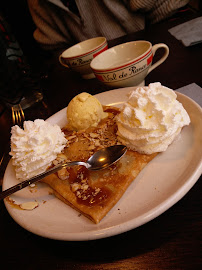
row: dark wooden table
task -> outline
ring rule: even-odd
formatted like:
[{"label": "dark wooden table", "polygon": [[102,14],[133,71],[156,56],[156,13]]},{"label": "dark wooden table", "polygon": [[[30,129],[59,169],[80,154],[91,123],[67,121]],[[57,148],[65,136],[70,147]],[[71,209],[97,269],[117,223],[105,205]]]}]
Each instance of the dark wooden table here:
[{"label": "dark wooden table", "polygon": [[[77,269],[81,270],[124,269],[202,269],[201,229],[202,223],[201,207],[202,197],[201,177],[185,197],[159,217],[140,227],[125,233],[105,239],[83,242],[66,242],[47,239],[33,234],[25,230],[15,223],[8,213],[2,201],[0,203],[0,269],[46,269]],[[170,55],[164,63],[149,74],[146,79],[146,84],[152,82],[159,81],[164,85],[174,89],[181,87],[194,82],[202,87],[202,44],[187,48],[169,34],[168,29],[191,18],[182,14],[180,17],[175,17],[171,20],[150,27],[146,30],[122,37],[109,42],[109,47],[128,41],[141,39],[148,40],[153,44],[164,42],[170,47]],[[91,94],[96,94],[110,89],[94,79],[90,80],[84,80],[78,75],[61,66],[58,62],[56,56],[51,58],[46,57],[33,60],[46,72],[48,76],[43,82],[44,96],[44,103],[25,111],[26,120],[39,117],[44,119],[65,107],[76,94],[85,91]],[[2,155],[8,144],[10,135],[11,117],[10,111],[4,110],[0,118],[1,140],[0,154]]]}]

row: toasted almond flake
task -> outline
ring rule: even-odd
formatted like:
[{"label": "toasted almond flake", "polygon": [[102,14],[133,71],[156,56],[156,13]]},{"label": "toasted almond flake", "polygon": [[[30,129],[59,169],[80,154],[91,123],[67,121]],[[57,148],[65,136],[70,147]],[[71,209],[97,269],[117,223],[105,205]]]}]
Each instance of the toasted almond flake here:
[{"label": "toasted almond flake", "polygon": [[62,169],[58,171],[58,176],[61,180],[65,180],[69,178],[69,172],[65,169],[67,168],[62,168]]},{"label": "toasted almond flake", "polygon": [[74,135],[67,137],[68,140],[72,140],[72,139],[76,138],[76,135]]},{"label": "toasted almond flake", "polygon": [[38,202],[34,201],[35,202],[26,202],[19,205],[21,209],[26,210],[32,210],[38,207],[39,206]]},{"label": "toasted almond flake", "polygon": [[53,160],[53,165],[55,165],[55,166],[59,164],[58,160]]},{"label": "toasted almond flake", "polygon": [[72,191],[74,192],[78,190],[81,186],[79,183],[74,183],[70,186],[72,187]]},{"label": "toasted almond flake", "polygon": [[90,133],[90,135],[89,133],[90,137],[95,138],[99,137],[99,134],[95,133]]},{"label": "toasted almond flake", "polygon": [[58,154],[57,159],[60,160],[62,159],[65,160],[67,159],[66,155],[61,153],[62,154]]},{"label": "toasted almond flake", "polygon": [[91,140],[91,137],[90,139],[89,134],[83,133],[83,137],[89,140]]},{"label": "toasted almond flake", "polygon": [[87,184],[83,184],[81,187],[82,190],[85,191],[87,190],[89,186]]},{"label": "toasted almond flake", "polygon": [[100,146],[100,144],[99,140],[95,140],[95,146]]}]

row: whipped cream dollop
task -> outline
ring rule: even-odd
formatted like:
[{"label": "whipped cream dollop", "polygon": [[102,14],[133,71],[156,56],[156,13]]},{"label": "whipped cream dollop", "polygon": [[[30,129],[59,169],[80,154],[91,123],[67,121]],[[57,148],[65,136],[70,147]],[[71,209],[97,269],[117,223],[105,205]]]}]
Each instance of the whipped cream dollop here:
[{"label": "whipped cream dollop", "polygon": [[128,101],[124,104],[120,114],[117,117],[118,132],[117,132],[119,140],[130,149],[146,154],[151,154],[157,152],[161,152],[166,150],[180,132],[183,126],[189,125],[190,121],[189,116],[181,103],[176,100],[177,96],[175,92],[157,82],[158,83],[152,83],[147,87],[138,87],[130,93]]},{"label": "whipped cream dollop", "polygon": [[56,159],[57,154],[61,153],[65,146],[67,142],[64,134],[58,125],[53,125],[40,119],[36,119],[35,121],[24,121],[24,129],[22,129],[16,125],[12,127],[11,132],[11,150],[10,154],[12,157],[12,162],[15,168],[16,174],[16,178],[20,180],[25,180],[29,178],[39,174],[45,171],[52,163],[52,161]]}]

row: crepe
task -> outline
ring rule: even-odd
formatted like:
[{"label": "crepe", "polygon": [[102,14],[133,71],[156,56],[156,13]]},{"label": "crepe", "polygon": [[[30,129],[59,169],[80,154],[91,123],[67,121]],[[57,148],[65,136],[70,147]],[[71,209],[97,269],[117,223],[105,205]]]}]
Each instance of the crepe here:
[{"label": "crepe", "polygon": [[[97,224],[101,221],[120,199],[131,183],[136,178],[139,173],[157,154],[148,155],[140,154],[138,152],[127,150],[126,154],[117,162],[108,168],[98,171],[89,171],[83,166],[76,166],[63,169],[57,173],[50,175],[43,180],[46,183],[53,189],[55,194],[60,200],[69,205]],[[117,127],[115,117],[119,112],[118,109],[112,108],[105,108],[109,115],[108,117],[101,121],[96,128],[90,128],[84,131],[74,132],[69,126],[63,129],[66,135],[68,142],[63,154],[59,155],[57,159],[54,163],[55,165],[59,162],[76,160],[85,161],[95,152],[105,147],[117,144],[119,144],[116,133],[117,131]]]}]

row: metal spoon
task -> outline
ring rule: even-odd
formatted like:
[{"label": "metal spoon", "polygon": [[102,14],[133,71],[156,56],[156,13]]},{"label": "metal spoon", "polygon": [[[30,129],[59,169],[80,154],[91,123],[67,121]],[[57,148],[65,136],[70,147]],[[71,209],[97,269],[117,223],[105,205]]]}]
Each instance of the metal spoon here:
[{"label": "metal spoon", "polygon": [[5,198],[10,195],[36,182],[37,182],[47,176],[60,170],[60,169],[68,167],[68,166],[81,165],[85,166],[88,170],[99,170],[104,169],[108,167],[119,160],[125,153],[127,149],[125,146],[121,145],[117,145],[109,147],[100,150],[94,153],[86,162],[76,161],[69,162],[58,165],[40,174],[22,182],[0,193],[0,200]]}]

